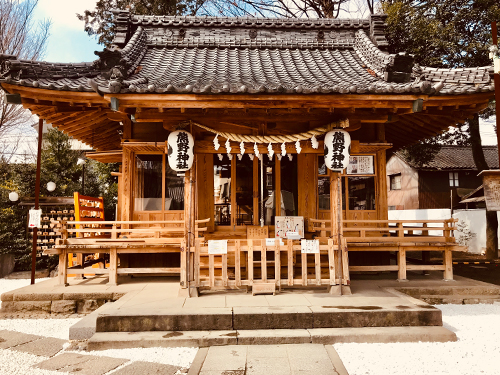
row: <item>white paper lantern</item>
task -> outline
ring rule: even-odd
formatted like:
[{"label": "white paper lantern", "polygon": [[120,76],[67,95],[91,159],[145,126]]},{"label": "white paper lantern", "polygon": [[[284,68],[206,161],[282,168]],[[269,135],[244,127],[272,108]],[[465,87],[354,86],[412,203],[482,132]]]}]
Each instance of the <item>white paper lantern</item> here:
[{"label": "white paper lantern", "polygon": [[19,196],[17,192],[10,192],[9,195],[9,200],[13,202],[16,202],[19,198]]},{"label": "white paper lantern", "polygon": [[171,133],[170,134],[167,141],[168,147],[168,162],[170,167],[177,172],[183,172],[189,170],[192,166],[194,159],[194,139],[190,133],[182,130],[178,130]]},{"label": "white paper lantern", "polygon": [[349,133],[344,130],[337,129],[329,132],[325,135],[324,145],[325,165],[331,170],[335,172],[342,172],[347,166],[349,162],[350,149],[351,139]]},{"label": "white paper lantern", "polygon": [[51,192],[55,190],[56,188],[56,184],[53,182],[48,182],[46,186],[48,191]]}]

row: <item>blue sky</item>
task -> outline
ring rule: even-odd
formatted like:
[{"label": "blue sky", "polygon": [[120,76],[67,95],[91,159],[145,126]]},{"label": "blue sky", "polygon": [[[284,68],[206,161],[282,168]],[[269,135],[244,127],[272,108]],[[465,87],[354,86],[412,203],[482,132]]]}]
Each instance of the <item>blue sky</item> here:
[{"label": "blue sky", "polygon": [[94,8],[97,0],[39,0],[34,16],[35,20],[40,20],[48,18],[52,20],[51,35],[48,41],[46,54],[43,60],[51,62],[77,62],[92,61],[98,58],[94,55],[94,51],[103,49],[103,47],[97,44],[95,37],[88,36],[84,29],[84,23],[80,21],[76,18],[76,13],[83,13],[84,10]]}]

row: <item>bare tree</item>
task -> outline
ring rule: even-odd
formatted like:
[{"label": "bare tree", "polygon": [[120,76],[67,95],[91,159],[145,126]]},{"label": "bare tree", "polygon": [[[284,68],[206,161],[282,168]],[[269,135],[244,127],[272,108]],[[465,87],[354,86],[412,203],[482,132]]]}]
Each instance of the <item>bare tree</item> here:
[{"label": "bare tree", "polygon": [[[51,20],[45,20],[37,22],[33,19],[33,14],[39,0],[0,0],[0,54],[15,55],[19,59],[38,60],[42,59],[45,52],[51,24]],[[33,123],[31,113],[20,106],[16,106],[5,103],[3,92],[0,97],[0,138],[4,138],[7,133],[19,128],[24,125]]]},{"label": "bare tree", "polygon": [[350,0],[230,0],[229,2],[217,0],[208,0],[205,4],[200,13],[209,10],[212,14],[214,8],[219,15],[232,16],[276,17],[289,18],[338,18],[340,11],[348,11],[348,4]]}]

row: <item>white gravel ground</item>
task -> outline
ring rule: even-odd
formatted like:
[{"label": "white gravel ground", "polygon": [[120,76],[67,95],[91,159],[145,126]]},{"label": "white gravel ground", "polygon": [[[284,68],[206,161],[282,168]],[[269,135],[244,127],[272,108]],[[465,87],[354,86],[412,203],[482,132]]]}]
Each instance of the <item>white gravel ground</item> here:
[{"label": "white gravel ground", "polygon": [[[444,326],[457,334],[459,341],[449,343],[411,343],[389,344],[334,344],[350,375],[440,375],[444,374],[461,375],[498,375],[500,359],[500,304],[492,305],[437,305],[442,310]],[[197,352],[196,348],[136,348],[132,349],[109,350],[84,353],[128,359],[132,361],[148,361],[185,367],[189,367]],[[51,337],[68,338],[68,329],[79,319],[10,319],[0,321],[0,329],[5,329]],[[44,358],[8,350],[0,350],[0,375],[20,374],[41,375],[60,375],[63,373],[32,369],[30,365],[41,362]],[[29,284],[29,280],[10,280],[0,279],[0,294]]]},{"label": "white gravel ground", "polygon": [[334,345],[350,375],[428,375],[432,374],[469,375],[500,375],[500,305],[481,305],[436,305],[443,311],[443,320],[445,327],[456,333],[458,337],[458,342],[442,343],[410,343],[388,344],[338,344]]}]

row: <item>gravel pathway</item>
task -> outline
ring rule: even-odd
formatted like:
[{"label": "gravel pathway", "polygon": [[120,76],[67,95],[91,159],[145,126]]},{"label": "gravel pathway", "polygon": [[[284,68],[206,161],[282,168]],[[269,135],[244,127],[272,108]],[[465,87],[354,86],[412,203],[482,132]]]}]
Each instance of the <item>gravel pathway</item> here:
[{"label": "gravel pathway", "polygon": [[480,305],[436,305],[442,310],[444,326],[457,334],[458,342],[440,343],[410,343],[388,344],[338,344],[334,345],[350,375],[426,375],[430,374],[477,375],[496,375],[500,373],[499,367],[500,353],[500,326],[498,322],[500,315],[500,304],[490,305],[478,304]]}]

